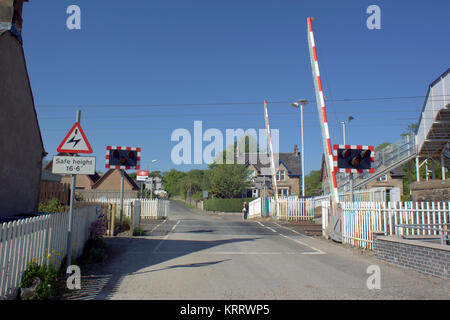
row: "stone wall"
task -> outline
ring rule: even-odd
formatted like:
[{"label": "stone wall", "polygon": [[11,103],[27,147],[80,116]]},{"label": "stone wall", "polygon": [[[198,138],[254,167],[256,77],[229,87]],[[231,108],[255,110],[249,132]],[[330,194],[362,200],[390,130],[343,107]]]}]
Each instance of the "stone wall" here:
[{"label": "stone wall", "polygon": [[375,236],[373,248],[374,256],[381,260],[417,271],[426,274],[438,277],[445,279],[449,279],[450,255],[450,246],[426,242],[418,240],[408,240],[392,236]]},{"label": "stone wall", "polygon": [[427,181],[421,181],[412,183],[410,188],[411,192],[411,201],[424,202],[435,202],[450,201],[450,180],[431,180]]}]

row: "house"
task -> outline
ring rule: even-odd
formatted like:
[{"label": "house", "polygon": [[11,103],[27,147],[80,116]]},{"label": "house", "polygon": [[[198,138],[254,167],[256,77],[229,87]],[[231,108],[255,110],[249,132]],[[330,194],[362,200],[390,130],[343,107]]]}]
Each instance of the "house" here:
[{"label": "house", "polygon": [[[301,188],[301,158],[296,145],[295,144],[293,152],[282,153],[278,153],[274,155],[275,160],[278,156],[278,163],[275,164],[276,168],[276,176],[278,195],[282,196],[299,195]],[[252,186],[245,192],[245,196],[250,197],[259,197],[263,195],[264,191],[263,183],[258,183],[264,180],[271,181],[272,177],[270,173],[270,163],[263,163],[258,155],[259,154],[253,154],[256,161],[250,161],[252,158],[250,153],[247,153],[237,156],[237,163],[244,163],[250,171]],[[266,186],[266,195],[270,195],[274,193],[269,184],[268,189]]]},{"label": "house", "polygon": [[0,161],[0,178],[1,182],[0,195],[0,216],[10,216],[34,213],[38,209],[42,164],[43,157],[46,155],[36,113],[32,90],[28,74],[21,38],[23,0],[0,0],[0,143],[2,154]]},{"label": "house", "polygon": [[[93,184],[92,189],[98,190],[111,191],[121,191],[121,171],[118,169],[110,169],[103,175]],[[124,191],[139,191],[139,187],[133,179],[124,171]]]}]

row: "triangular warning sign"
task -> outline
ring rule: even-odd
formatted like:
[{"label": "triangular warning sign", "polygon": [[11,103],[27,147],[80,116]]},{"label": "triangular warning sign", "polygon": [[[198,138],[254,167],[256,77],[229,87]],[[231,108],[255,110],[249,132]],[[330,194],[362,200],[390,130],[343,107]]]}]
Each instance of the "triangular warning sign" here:
[{"label": "triangular warning sign", "polygon": [[77,153],[92,153],[93,151],[79,123],[80,122],[76,122],[57,149],[58,152]]}]

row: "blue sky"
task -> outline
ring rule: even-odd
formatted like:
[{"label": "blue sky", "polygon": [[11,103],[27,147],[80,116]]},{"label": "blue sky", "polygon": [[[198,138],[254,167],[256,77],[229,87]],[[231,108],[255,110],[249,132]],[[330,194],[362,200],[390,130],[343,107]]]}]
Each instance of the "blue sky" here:
[{"label": "blue sky", "polygon": [[[150,165],[150,170],[168,171],[172,168],[185,171],[207,165],[174,165],[169,156],[176,143],[170,140],[172,130],[184,128],[193,132],[194,120],[202,120],[204,129],[217,128],[225,134],[225,129],[264,129],[264,99],[268,100],[271,127],[280,129],[280,152],[291,152],[295,143],[300,147],[300,112],[290,106],[290,102],[303,98],[315,100],[306,34],[306,18],[312,15],[319,61],[327,103],[327,110],[332,144],[342,143],[342,126],[338,123],[351,115],[355,118],[347,127],[346,143],[378,146],[382,142],[396,141],[409,125],[418,121],[428,85],[449,67],[449,1],[251,1],[243,0],[191,1],[179,0],[149,1],[140,0],[120,1],[55,0],[51,1],[32,1],[24,4],[23,27],[24,49],[45,149],[52,156],[74,122],[77,108],[82,110],[81,124],[97,159],[97,169],[104,171],[106,145],[142,147],[143,169],[155,158],[159,161]],[[319,169],[323,150],[316,104],[311,101],[304,112],[305,172]],[[82,30],[68,30],[66,26],[66,8],[73,3],[81,7]],[[366,26],[366,8],[373,3],[381,7],[381,30],[369,30]],[[371,100],[366,98],[397,98]]]}]

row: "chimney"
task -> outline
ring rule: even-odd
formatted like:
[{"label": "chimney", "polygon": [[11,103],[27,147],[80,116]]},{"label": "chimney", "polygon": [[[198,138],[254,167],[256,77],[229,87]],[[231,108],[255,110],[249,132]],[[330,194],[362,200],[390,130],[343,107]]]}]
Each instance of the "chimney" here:
[{"label": "chimney", "polygon": [[295,144],[294,147],[294,152],[295,156],[298,156],[299,155],[298,150],[297,144]]},{"label": "chimney", "polygon": [[17,37],[21,41],[22,22],[23,22],[22,18],[22,14],[23,2],[28,2],[28,0],[0,0],[0,36],[3,32],[9,31]]}]

